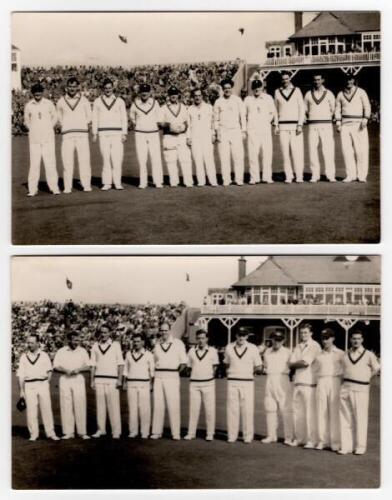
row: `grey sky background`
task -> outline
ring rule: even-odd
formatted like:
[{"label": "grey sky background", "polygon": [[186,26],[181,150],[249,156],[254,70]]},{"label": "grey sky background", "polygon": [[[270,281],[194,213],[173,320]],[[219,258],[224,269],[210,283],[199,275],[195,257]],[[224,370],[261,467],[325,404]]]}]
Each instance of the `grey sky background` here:
[{"label": "grey sky background", "polygon": [[[33,301],[47,299],[60,302],[70,299],[87,303],[163,303],[184,301],[190,306],[199,307],[209,287],[228,287],[238,279],[238,257],[126,257],[122,256],[102,257],[85,256],[87,257],[13,257],[12,262],[12,301]],[[261,256],[247,258],[247,273],[256,268],[266,258]],[[74,283],[72,290],[67,289],[66,277]],[[188,272],[190,281],[185,280]]]},{"label": "grey sky background", "polygon": [[[138,65],[223,60],[233,60],[238,57],[244,58],[251,63],[261,63],[265,58],[265,41],[284,39],[294,33],[294,12],[260,13],[235,12],[229,13],[153,13],[80,13],[36,13],[13,13],[12,18],[12,42],[22,51],[22,65],[118,65],[129,66]],[[304,24],[308,23],[314,16],[315,12],[304,12]],[[122,43],[118,37],[120,33],[128,38],[128,44]],[[243,37],[238,30],[241,27],[245,29]]]}]

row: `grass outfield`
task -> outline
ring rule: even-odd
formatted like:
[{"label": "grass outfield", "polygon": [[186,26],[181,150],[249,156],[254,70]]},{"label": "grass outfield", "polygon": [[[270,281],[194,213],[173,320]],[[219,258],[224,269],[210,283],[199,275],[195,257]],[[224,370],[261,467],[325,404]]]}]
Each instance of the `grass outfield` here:
[{"label": "grass outfield", "polygon": [[[127,438],[127,417],[126,394],[122,392],[123,437],[118,441],[107,438],[85,441],[78,439],[67,441],[53,442],[43,438],[35,442],[29,442],[24,416],[14,408],[18,396],[15,377],[13,377],[12,482],[14,489],[129,489],[246,488],[374,488],[380,485],[380,401],[379,378],[372,384],[370,401],[368,451],[364,456],[340,456],[330,451],[304,450],[300,448],[291,448],[279,443],[275,445],[264,445],[259,442],[260,437],[265,435],[265,417],[262,398],[264,391],[265,377],[257,377],[256,384],[255,423],[256,439],[250,446],[240,442],[233,444],[226,443],[225,405],[226,380],[217,380],[217,434],[214,442],[206,442],[201,436],[193,441],[173,441],[167,437],[157,441]],[[182,431],[185,435],[188,416],[188,379],[182,379]],[[88,432],[95,432],[95,406],[93,393],[88,392]],[[52,399],[56,424],[60,424],[57,377],[52,383]],[[61,429],[56,425],[56,432],[61,435]]]},{"label": "grass outfield", "polygon": [[[77,189],[70,195],[54,196],[46,192],[46,183],[41,183],[39,196],[28,199],[26,183],[29,159],[28,142],[27,137],[15,137],[12,144],[13,168],[13,223],[12,236],[14,244],[262,244],[317,243],[377,243],[380,237],[379,141],[379,126],[370,125],[370,171],[367,184],[355,183],[350,184],[321,182],[315,185],[308,183],[287,185],[283,183],[282,164],[278,138],[274,136],[274,179],[280,181],[272,185],[209,187],[188,189],[184,187],[138,190],[138,170],[132,132],[126,144],[123,168],[124,191],[100,192],[101,159],[97,144],[91,144],[94,192],[84,193]],[[339,137],[336,137],[337,151],[337,178],[343,179],[344,171]],[[58,171],[61,172],[60,141],[57,137]],[[309,179],[309,167],[304,178]]]}]

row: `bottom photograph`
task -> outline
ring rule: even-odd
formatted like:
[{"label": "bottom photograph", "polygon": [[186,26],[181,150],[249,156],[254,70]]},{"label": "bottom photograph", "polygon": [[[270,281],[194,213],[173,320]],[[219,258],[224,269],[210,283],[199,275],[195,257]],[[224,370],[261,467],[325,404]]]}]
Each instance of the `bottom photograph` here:
[{"label": "bottom photograph", "polygon": [[13,257],[12,262],[12,483],[13,489],[173,489],[330,488],[376,488],[380,486],[380,366],[381,258],[374,255],[270,255],[266,256],[55,256]]}]

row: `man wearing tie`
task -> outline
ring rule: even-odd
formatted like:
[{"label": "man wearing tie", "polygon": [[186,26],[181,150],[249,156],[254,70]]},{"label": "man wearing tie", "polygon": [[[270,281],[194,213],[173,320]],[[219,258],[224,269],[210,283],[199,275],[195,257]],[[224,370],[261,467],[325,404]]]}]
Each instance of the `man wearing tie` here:
[{"label": "man wearing tie", "polygon": [[235,177],[235,183],[238,185],[243,185],[244,179],[244,152],[243,141],[246,136],[246,123],[245,108],[243,102],[238,96],[232,95],[233,81],[226,79],[221,82],[221,86],[223,91],[223,96],[217,99],[214,105],[214,125],[217,136],[218,147],[221,164],[221,169],[223,180],[223,185],[227,186],[232,183],[231,174],[231,156],[233,157]]}]

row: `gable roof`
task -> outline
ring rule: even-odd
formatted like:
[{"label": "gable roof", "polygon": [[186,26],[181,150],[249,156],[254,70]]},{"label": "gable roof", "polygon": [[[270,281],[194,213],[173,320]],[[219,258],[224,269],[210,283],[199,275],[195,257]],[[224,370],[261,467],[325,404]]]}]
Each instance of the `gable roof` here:
[{"label": "gable roof", "polygon": [[334,256],[322,256],[318,255],[306,256],[298,256],[276,256],[270,257],[251,273],[235,283],[232,287],[267,286],[294,286],[307,283],[310,284],[352,284],[379,284],[381,280],[380,258],[377,256],[366,257],[368,259],[358,258],[358,260],[338,259]]},{"label": "gable roof", "polygon": [[331,12],[325,11],[317,15],[313,20],[291,36],[288,39],[295,39],[320,36],[343,35],[351,35],[365,31],[380,31],[380,13],[375,11],[358,11],[354,12],[340,11]]},{"label": "gable roof", "polygon": [[13,44],[12,45],[12,50],[19,50],[17,51],[21,50]]}]

